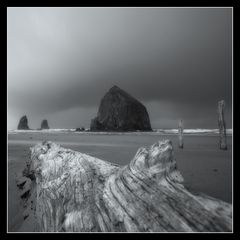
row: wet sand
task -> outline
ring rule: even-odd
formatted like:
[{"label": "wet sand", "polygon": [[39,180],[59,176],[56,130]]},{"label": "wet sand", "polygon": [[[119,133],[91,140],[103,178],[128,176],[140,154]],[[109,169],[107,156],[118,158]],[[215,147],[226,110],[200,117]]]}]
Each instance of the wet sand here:
[{"label": "wet sand", "polygon": [[153,135],[145,133],[137,134],[128,134],[124,135],[116,134],[106,135],[102,134],[80,133],[75,132],[65,133],[22,133],[10,133],[8,136],[8,232],[25,231],[33,231],[33,226],[31,223],[31,217],[24,221],[22,213],[23,211],[23,203],[20,197],[20,193],[16,185],[16,175],[21,173],[25,166],[25,161],[29,156],[29,148],[39,142],[46,140],[57,142],[63,147],[68,148],[88,154],[98,158],[122,165],[128,164],[135,154],[138,148],[144,146],[149,146],[158,141],[164,139],[171,139],[174,149],[174,155],[176,159],[178,167],[185,180],[184,185],[189,189],[193,191],[202,192],[216,198],[232,203],[232,139],[230,135],[227,140],[228,144],[228,151],[218,150],[218,135],[184,135],[184,149],[179,149],[177,145],[178,141],[177,135]]}]

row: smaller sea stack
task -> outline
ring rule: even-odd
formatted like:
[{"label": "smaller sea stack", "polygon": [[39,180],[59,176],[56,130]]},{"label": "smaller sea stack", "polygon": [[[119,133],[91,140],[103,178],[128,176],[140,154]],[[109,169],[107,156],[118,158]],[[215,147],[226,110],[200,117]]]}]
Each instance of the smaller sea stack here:
[{"label": "smaller sea stack", "polygon": [[41,124],[41,129],[49,129],[48,121],[44,119]]},{"label": "smaller sea stack", "polygon": [[17,129],[20,130],[29,130],[28,121],[27,116],[25,115],[22,117],[21,118],[19,122],[18,127]]}]

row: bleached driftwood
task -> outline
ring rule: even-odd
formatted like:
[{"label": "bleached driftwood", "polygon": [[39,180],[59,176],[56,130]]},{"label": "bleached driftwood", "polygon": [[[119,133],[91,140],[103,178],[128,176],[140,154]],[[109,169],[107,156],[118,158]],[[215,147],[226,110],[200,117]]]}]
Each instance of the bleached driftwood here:
[{"label": "bleached driftwood", "polygon": [[178,130],[179,144],[179,148],[183,148],[184,144],[183,143],[183,131],[184,127],[183,124],[183,120],[180,119],[178,123]]},{"label": "bleached driftwood", "polygon": [[183,179],[176,166],[176,162],[173,156],[173,150],[171,142],[167,140],[156,143],[148,148],[140,148],[129,165],[122,167],[78,152],[63,148],[53,142],[45,142],[31,148],[31,158],[25,171],[25,176],[31,176],[36,192],[36,209],[35,213],[38,224],[39,231],[50,232],[62,231],[79,232],[97,231],[108,232],[192,232],[206,232],[231,231],[232,212],[231,204],[203,195],[195,195],[186,190],[182,184]]},{"label": "bleached driftwood", "polygon": [[222,100],[218,102],[218,118],[219,134],[220,138],[219,141],[219,145],[220,149],[225,150],[227,150],[226,132],[226,126],[224,118],[224,112],[225,102],[226,101]]}]

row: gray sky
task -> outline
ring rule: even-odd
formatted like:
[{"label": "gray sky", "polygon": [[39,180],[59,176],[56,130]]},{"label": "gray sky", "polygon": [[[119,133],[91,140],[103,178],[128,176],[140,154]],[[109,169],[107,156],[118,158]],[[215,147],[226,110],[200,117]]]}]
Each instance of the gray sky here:
[{"label": "gray sky", "polygon": [[39,128],[42,120],[46,118],[51,128],[72,128],[84,126],[89,127],[91,119],[96,116],[100,100],[107,91],[115,84],[142,102],[147,108],[153,128],[176,128],[178,118],[184,118],[185,128],[217,128],[217,102],[222,99],[226,99],[226,119],[227,127],[231,128],[232,100],[232,9],[228,8],[221,9],[145,8],[8,8],[7,33],[8,114],[8,129],[16,129],[20,117],[26,114],[28,118],[30,128]]}]

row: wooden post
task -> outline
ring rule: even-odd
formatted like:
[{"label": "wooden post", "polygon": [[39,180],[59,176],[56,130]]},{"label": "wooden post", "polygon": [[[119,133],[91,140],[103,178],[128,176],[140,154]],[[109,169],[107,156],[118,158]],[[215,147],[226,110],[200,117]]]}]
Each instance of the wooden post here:
[{"label": "wooden post", "polygon": [[220,138],[219,141],[219,145],[220,149],[225,150],[227,150],[226,132],[226,126],[224,118],[224,112],[225,102],[226,101],[222,100],[218,102],[218,118],[219,134]]},{"label": "wooden post", "polygon": [[183,128],[184,130],[183,120],[180,119],[178,124],[178,128],[179,140],[179,148],[183,148],[184,145],[183,140]]},{"label": "wooden post", "polygon": [[[165,140],[156,143],[149,147],[141,147],[127,166],[119,166],[70,149],[65,149],[52,142],[45,142],[31,148],[31,160],[27,164],[26,176],[32,176],[32,185],[30,194],[35,197],[36,204],[35,211],[36,220],[38,224],[38,231],[49,232],[91,232],[95,231],[104,232],[224,232],[232,230],[232,205],[217,199],[201,194],[193,194],[183,186],[183,178],[180,172],[178,171],[171,141]],[[31,192],[35,189],[35,193]]]}]

